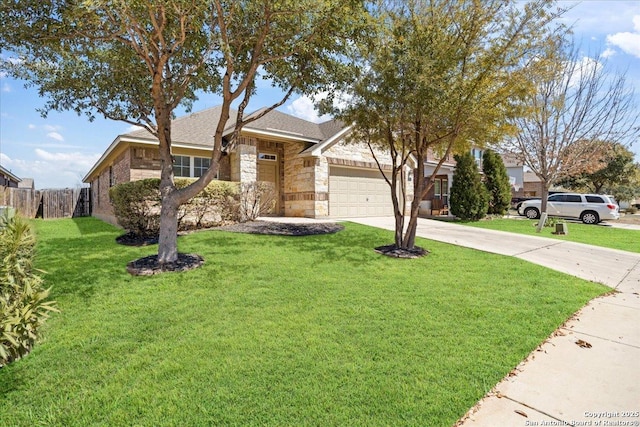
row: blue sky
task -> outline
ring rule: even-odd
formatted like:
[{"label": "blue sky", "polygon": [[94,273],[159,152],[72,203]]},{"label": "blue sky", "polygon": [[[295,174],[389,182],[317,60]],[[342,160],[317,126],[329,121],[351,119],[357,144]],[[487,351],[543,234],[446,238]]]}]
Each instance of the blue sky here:
[{"label": "blue sky", "polygon": [[[20,177],[35,179],[36,188],[72,188],[83,185],[81,180],[117,135],[131,131],[130,125],[98,118],[92,122],[71,112],[51,112],[45,120],[36,110],[44,105],[35,88],[24,89],[24,82],[14,80],[6,76],[0,76],[0,164]],[[573,26],[576,39],[582,43],[585,53],[603,52],[611,69],[626,70],[629,84],[635,89],[638,108],[640,112],[640,0],[613,1],[559,1],[561,7],[575,6],[562,18],[564,22]],[[295,96],[279,110],[310,120],[318,120],[309,99]],[[259,90],[250,105],[250,111],[271,103],[281,94],[265,84]],[[206,95],[194,104],[193,112],[220,104],[215,96]],[[640,162],[640,140],[632,148],[636,155],[636,159]]]}]

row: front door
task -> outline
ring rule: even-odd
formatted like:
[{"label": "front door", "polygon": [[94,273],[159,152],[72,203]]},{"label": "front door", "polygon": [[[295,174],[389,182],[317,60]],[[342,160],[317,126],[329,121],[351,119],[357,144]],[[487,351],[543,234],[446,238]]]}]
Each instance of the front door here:
[{"label": "front door", "polygon": [[276,154],[268,153],[259,153],[258,160],[258,172],[257,177],[258,181],[272,183],[275,192],[274,196],[276,201],[275,208],[272,214],[276,215],[280,213],[280,200],[278,160]]}]

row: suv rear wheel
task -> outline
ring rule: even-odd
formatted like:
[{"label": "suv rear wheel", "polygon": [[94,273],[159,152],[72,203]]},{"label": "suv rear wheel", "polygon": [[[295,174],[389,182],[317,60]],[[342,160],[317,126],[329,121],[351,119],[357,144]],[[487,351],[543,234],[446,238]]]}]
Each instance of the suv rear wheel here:
[{"label": "suv rear wheel", "polygon": [[540,216],[538,209],[531,207],[529,207],[525,209],[524,213],[527,218],[532,219],[538,219]]},{"label": "suv rear wheel", "polygon": [[586,211],[582,213],[580,218],[583,223],[586,224],[596,224],[600,222],[600,221],[599,217],[597,213],[593,211]]}]

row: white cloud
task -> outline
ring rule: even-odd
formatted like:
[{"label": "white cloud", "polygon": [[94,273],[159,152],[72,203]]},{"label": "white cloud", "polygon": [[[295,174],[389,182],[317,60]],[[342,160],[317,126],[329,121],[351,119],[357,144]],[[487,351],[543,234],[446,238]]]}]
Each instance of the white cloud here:
[{"label": "white cloud", "polygon": [[47,137],[54,139],[61,142],[64,142],[64,138],[60,133],[56,132],[49,132],[48,134],[47,132]]},{"label": "white cloud", "polygon": [[0,164],[4,165],[2,166],[7,166],[11,165],[12,161],[10,157],[5,154],[0,152]]},{"label": "white cloud", "polygon": [[44,125],[44,129],[49,132],[56,132],[63,129],[62,128],[62,127],[58,125]]},{"label": "white cloud", "polygon": [[140,130],[145,129],[144,127],[135,125],[129,125],[124,131],[124,133],[129,133]]},{"label": "white cloud", "polygon": [[11,87],[8,83],[4,83],[2,86],[2,92],[11,92]]},{"label": "white cloud", "polygon": [[29,124],[28,126],[28,130],[29,129],[31,130],[36,129],[36,125],[32,124]]},{"label": "white cloud", "polygon": [[607,36],[607,43],[616,46],[627,53],[640,58],[640,15],[635,15],[632,20],[634,28],[634,32],[621,32],[613,34]]},{"label": "white cloud", "polygon": [[5,154],[0,152],[0,163],[4,166],[10,168],[12,172],[19,177],[24,178],[33,178],[37,189],[48,188],[71,188],[82,185],[82,179],[99,158],[101,154],[91,154],[89,155],[78,152],[67,153],[48,151],[40,149],[34,149],[34,155],[29,156],[28,160],[14,158],[10,158]]},{"label": "white cloud", "polygon": [[[319,116],[314,106],[314,100],[307,96],[300,96],[287,106],[287,110],[293,115],[300,118],[313,122],[319,123],[330,119],[330,115]],[[320,95],[319,98],[320,99],[324,98],[325,96]]]},{"label": "white cloud", "polygon": [[617,53],[614,49],[608,48],[604,50],[601,55],[604,58],[608,58],[613,56]]},{"label": "white cloud", "polygon": [[34,150],[36,160],[20,162],[24,173],[20,176],[29,177],[34,177],[36,188],[57,188],[74,187],[82,184],[82,179],[99,158],[101,154],[93,154],[89,155],[78,152],[65,153],[48,151],[38,148]]}]

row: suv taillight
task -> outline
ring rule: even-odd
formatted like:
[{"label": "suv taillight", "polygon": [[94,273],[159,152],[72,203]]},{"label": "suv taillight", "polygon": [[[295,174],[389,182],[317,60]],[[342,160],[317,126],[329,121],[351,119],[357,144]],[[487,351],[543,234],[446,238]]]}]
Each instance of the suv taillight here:
[{"label": "suv taillight", "polygon": [[617,206],[613,204],[607,204],[608,209],[613,210],[615,210]]}]

